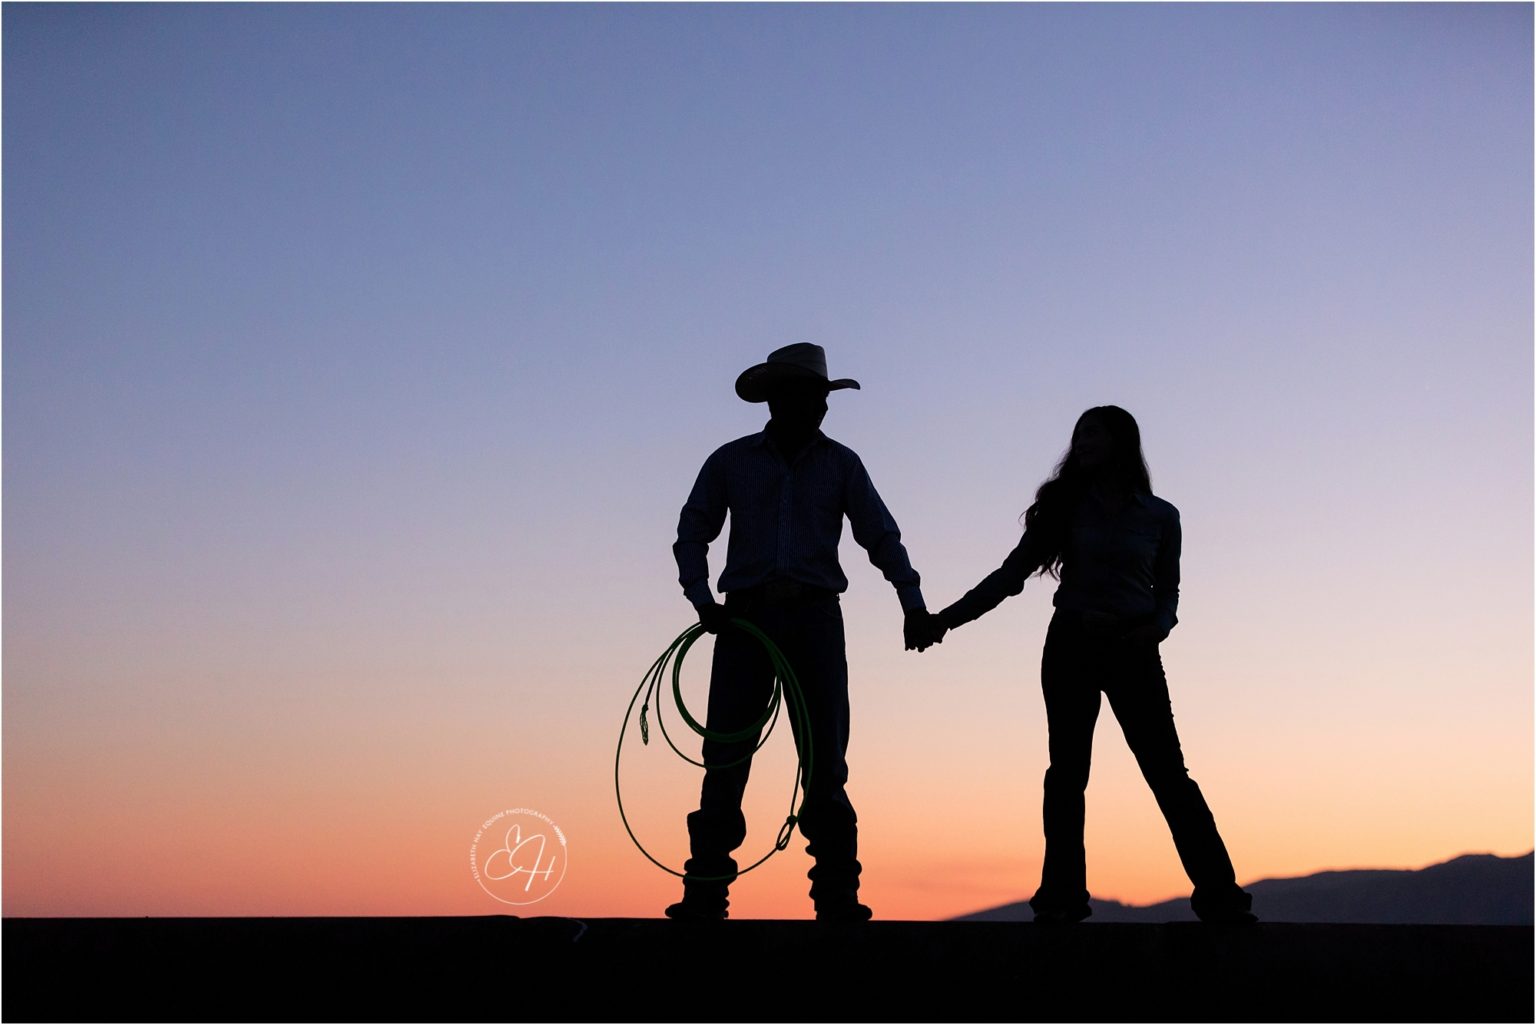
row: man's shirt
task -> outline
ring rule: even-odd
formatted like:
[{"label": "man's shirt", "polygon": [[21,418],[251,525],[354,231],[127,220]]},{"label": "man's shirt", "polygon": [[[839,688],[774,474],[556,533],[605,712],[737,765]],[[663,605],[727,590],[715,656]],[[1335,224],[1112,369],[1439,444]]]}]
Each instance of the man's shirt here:
[{"label": "man's shirt", "polygon": [[764,431],[726,444],[709,456],[681,513],[674,551],[685,596],[696,606],[713,602],[708,582],[707,546],[719,536],[728,512],[731,522],[725,567],[717,588],[727,593],[775,580],[790,580],[840,593],[849,585],[837,559],[843,520],[846,515],[857,543],[868,552],[870,560],[894,586],[904,610],[924,607],[919,574],[912,568],[898,528],[855,452],[819,433],[788,463]]},{"label": "man's shirt", "polygon": [[[1060,582],[1052,602],[1056,607],[1081,612],[1096,612],[1127,618],[1153,615],[1153,621],[1165,634],[1175,626],[1180,577],[1181,527],[1177,508],[1151,494],[1137,493],[1117,512],[1089,495],[1079,504],[1063,546]],[[1008,597],[1020,593],[1028,574],[1039,567],[1038,539],[1027,532],[1002,565],[945,612],[955,626],[979,617]]]}]

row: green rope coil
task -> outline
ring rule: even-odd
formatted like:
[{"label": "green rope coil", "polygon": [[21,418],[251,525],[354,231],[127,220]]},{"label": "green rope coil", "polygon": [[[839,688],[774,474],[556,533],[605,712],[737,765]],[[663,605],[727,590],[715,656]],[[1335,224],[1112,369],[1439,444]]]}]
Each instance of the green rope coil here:
[{"label": "green rope coil", "polygon": [[774,678],[770,699],[762,714],[752,723],[737,731],[712,731],[698,721],[688,710],[681,694],[681,670],[686,653],[706,632],[701,624],[694,624],[677,637],[647,671],[631,699],[620,732],[615,759],[615,791],[619,813],[631,841],[649,861],[674,876],[702,882],[731,881],[732,876],[689,876],[664,864],[648,852],[636,836],[625,813],[620,780],[620,766],[623,743],[636,703],[644,693],[639,719],[642,744],[649,745],[648,711],[671,665],[672,695],[680,717],[696,735],[713,742],[736,743],[758,738],[751,751],[730,762],[713,765],[692,758],[679,749],[667,730],[659,700],[655,706],[656,722],[668,746],[683,760],[707,770],[730,768],[748,761],[769,740],[788,691],[789,705],[801,742],[799,759],[787,817],[776,838],[773,848],[736,875],[751,871],[788,846],[799,817],[803,791],[811,779],[813,764],[811,733],[802,690],[791,666],[775,643],[755,625],[741,618],[732,618],[729,624],[752,635],[763,647],[773,666]]}]

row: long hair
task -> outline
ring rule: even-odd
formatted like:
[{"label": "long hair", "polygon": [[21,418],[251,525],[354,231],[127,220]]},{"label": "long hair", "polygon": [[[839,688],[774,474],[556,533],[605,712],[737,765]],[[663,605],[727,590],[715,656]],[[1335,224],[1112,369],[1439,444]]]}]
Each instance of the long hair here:
[{"label": "long hair", "polygon": [[1111,438],[1111,448],[1107,464],[1099,472],[1133,492],[1152,494],[1149,471],[1142,451],[1139,427],[1131,414],[1120,407],[1108,405],[1088,409],[1079,418],[1073,429],[1072,443],[1047,480],[1037,490],[1035,500],[1022,517],[1027,532],[1037,533],[1041,540],[1039,563],[1029,571],[1058,578],[1068,529],[1089,484],[1096,475],[1083,466],[1077,443],[1085,422],[1093,418]]}]

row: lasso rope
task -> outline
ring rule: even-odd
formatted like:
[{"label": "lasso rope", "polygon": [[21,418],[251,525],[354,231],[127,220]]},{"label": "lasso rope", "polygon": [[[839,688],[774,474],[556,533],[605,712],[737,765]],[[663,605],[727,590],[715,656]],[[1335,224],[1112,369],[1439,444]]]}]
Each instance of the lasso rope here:
[{"label": "lasso rope", "polygon": [[813,764],[811,733],[804,698],[793,669],[773,641],[756,626],[740,617],[729,620],[731,627],[745,631],[760,642],[773,665],[774,679],[770,700],[757,720],[738,731],[711,731],[690,714],[681,694],[681,669],[688,650],[706,632],[701,624],[693,625],[677,637],[647,671],[630,702],[621,728],[615,759],[615,792],[621,819],[632,842],[648,860],[673,876],[701,882],[729,882],[733,876],[691,876],[665,865],[647,851],[635,835],[624,810],[620,780],[620,763],[625,735],[636,703],[644,692],[639,718],[642,743],[649,744],[648,712],[670,664],[673,700],[681,717],[693,732],[708,741],[731,744],[758,738],[753,750],[730,762],[713,765],[692,758],[680,750],[667,732],[659,700],[655,706],[656,722],[669,747],[682,759],[707,770],[729,768],[746,762],[766,743],[776,724],[786,689],[791,713],[799,727],[800,755],[788,814],[771,850],[736,874],[751,871],[788,846],[798,820],[802,792],[811,779]]}]

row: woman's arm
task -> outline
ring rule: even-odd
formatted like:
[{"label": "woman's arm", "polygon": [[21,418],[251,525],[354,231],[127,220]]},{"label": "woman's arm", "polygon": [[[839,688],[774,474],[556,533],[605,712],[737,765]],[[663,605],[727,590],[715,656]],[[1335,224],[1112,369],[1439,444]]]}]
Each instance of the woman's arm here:
[{"label": "woman's arm", "polygon": [[1150,619],[1130,629],[1120,638],[1124,643],[1155,645],[1167,638],[1177,621],[1177,609],[1180,578],[1180,561],[1182,538],[1178,509],[1164,502],[1165,508],[1153,568],[1154,611]]},{"label": "woman's arm", "polygon": [[999,568],[986,577],[957,601],[938,613],[938,618],[945,629],[952,629],[976,619],[993,609],[1004,600],[1021,592],[1028,576],[1040,568],[1036,537],[1027,531]]},{"label": "woman's arm", "polygon": [[1168,515],[1164,523],[1159,543],[1154,574],[1154,593],[1156,608],[1153,624],[1157,627],[1161,638],[1166,638],[1177,622],[1177,610],[1179,594],[1182,533],[1178,510],[1171,505],[1167,505]]}]

